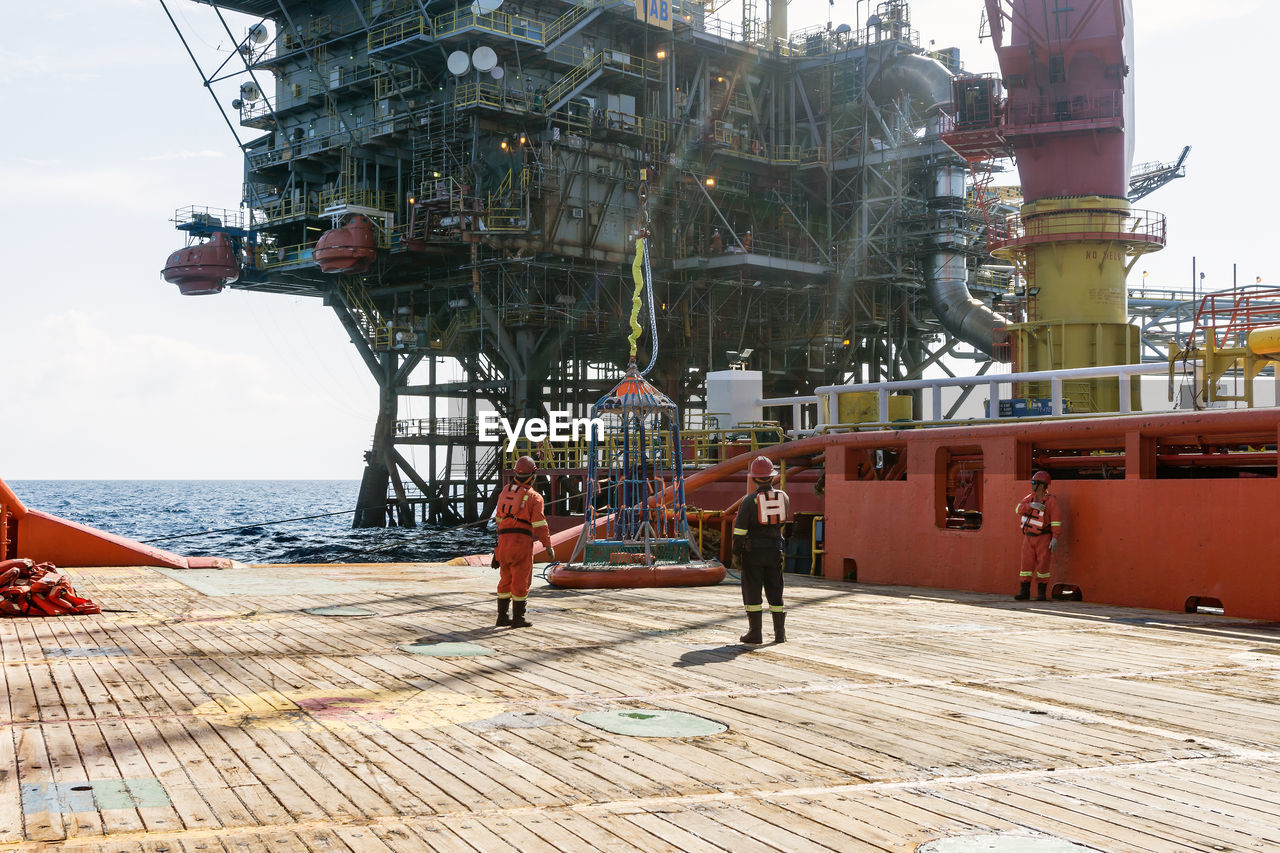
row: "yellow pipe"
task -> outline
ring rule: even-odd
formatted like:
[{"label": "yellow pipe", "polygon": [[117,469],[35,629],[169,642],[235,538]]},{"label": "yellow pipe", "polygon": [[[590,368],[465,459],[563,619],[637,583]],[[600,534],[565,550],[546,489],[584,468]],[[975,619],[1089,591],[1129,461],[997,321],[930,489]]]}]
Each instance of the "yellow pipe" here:
[{"label": "yellow pipe", "polygon": [[1249,332],[1247,340],[1248,349],[1258,355],[1271,355],[1280,354],[1280,326],[1255,329]]}]

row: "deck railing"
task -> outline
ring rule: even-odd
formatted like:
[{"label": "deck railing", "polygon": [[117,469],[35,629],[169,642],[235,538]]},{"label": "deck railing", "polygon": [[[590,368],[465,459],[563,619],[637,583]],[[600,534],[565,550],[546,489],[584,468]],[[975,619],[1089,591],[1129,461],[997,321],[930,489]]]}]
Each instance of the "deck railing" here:
[{"label": "deck railing", "polygon": [[[762,399],[757,402],[765,407],[790,407],[793,412],[792,424],[800,424],[805,413],[811,406],[815,410],[816,426],[811,430],[796,430],[801,434],[845,428],[892,428],[923,423],[944,423],[961,418],[947,418],[942,395],[943,388],[971,388],[986,385],[989,390],[991,421],[1013,416],[1001,416],[999,402],[1010,397],[1002,397],[1002,387],[1026,383],[1049,383],[1051,390],[1051,416],[1066,416],[1062,404],[1064,383],[1082,380],[1093,381],[1111,379],[1118,381],[1120,414],[1133,413],[1130,379],[1136,376],[1168,374],[1168,363],[1149,363],[987,375],[823,386],[816,389],[814,395]],[[879,413],[889,413],[889,398],[892,393],[923,391],[931,417],[902,422],[885,420],[870,423],[840,424],[834,413],[839,395],[846,393],[876,393]],[[1117,413],[1071,413],[1076,417]]]}]

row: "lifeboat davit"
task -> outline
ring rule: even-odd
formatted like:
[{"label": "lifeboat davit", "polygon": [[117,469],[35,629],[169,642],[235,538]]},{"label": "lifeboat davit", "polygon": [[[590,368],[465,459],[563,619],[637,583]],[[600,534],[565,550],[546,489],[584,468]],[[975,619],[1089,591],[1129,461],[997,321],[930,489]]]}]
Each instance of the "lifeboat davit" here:
[{"label": "lifeboat davit", "polygon": [[227,235],[221,232],[215,232],[209,241],[173,252],[168,258],[162,273],[164,280],[177,285],[181,294],[194,296],[220,293],[225,284],[236,281],[240,274],[240,266],[235,247]]},{"label": "lifeboat davit", "polygon": [[724,566],[716,559],[664,565],[633,565],[603,566],[575,564],[554,564],[547,569],[546,578],[549,583],[557,587],[575,589],[605,589],[675,587],[716,585],[724,579],[726,572]]},{"label": "lifeboat davit", "polygon": [[375,229],[369,219],[361,215],[356,215],[344,225],[327,231],[320,236],[313,253],[321,271],[328,274],[347,273],[363,273],[369,269],[377,254]]}]

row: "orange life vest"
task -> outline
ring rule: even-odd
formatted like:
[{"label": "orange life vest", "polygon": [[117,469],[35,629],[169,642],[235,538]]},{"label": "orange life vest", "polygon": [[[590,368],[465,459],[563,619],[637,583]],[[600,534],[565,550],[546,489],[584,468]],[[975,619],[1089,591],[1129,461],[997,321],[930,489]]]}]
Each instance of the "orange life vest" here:
[{"label": "orange life vest", "polygon": [[1020,528],[1025,535],[1032,536],[1046,535],[1052,532],[1050,528],[1054,520],[1053,515],[1054,499],[1047,494],[1042,502],[1044,508],[1038,509],[1031,505],[1034,501],[1032,496],[1028,496],[1019,504],[1018,511],[1020,515]]}]

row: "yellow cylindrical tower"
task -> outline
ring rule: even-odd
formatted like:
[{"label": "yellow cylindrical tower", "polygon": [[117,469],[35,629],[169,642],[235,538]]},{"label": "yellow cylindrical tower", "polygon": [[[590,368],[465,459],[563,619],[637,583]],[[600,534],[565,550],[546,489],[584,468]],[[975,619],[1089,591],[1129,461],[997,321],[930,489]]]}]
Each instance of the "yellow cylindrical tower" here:
[{"label": "yellow cylindrical tower", "polygon": [[[1013,261],[1026,279],[1026,321],[1009,326],[1016,371],[1032,371],[1135,363],[1140,360],[1140,329],[1128,322],[1126,276],[1138,256],[1163,247],[1165,223],[1162,214],[1132,210],[1127,199],[1096,196],[1039,199],[1025,204],[1006,232],[992,237],[992,254]],[[1113,380],[1064,382],[1064,392],[1072,411],[1117,411],[1119,406],[1119,389]],[[1015,392],[1016,396],[1049,397],[1048,383],[1037,383]],[[1138,404],[1138,382],[1134,378],[1131,389],[1134,405]]]}]

